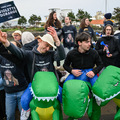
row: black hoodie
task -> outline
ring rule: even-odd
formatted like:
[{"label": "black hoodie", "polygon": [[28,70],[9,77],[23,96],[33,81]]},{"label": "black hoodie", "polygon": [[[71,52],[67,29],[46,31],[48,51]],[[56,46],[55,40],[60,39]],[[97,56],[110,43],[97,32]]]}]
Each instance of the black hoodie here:
[{"label": "black hoodie", "polygon": [[[28,84],[25,77],[24,72],[24,67],[25,63],[23,62],[20,63],[22,64],[17,65],[9,61],[5,58],[4,59],[1,55],[0,57],[1,71],[1,73],[3,80],[4,89],[6,93],[13,93],[21,91],[26,89],[28,85]],[[12,80],[11,78],[11,81],[8,80],[7,75],[11,76]],[[8,72],[8,73],[5,72],[9,71]]]},{"label": "black hoodie", "polygon": [[[119,52],[119,48],[118,44],[119,46],[118,40],[115,39],[114,36],[105,36],[99,39],[98,40],[96,44],[96,47],[95,48],[98,52],[103,62],[105,67],[109,65],[113,65],[116,66],[116,58]],[[104,45],[101,45],[102,40],[106,45],[107,43],[108,47],[108,48],[110,52],[111,55],[112,53],[112,57],[107,57],[106,55],[106,51],[103,51],[104,47]]]},{"label": "black hoodie", "polygon": [[[70,74],[73,68],[74,69],[88,69],[93,68],[96,64],[97,66],[97,67],[93,69],[93,71],[95,74],[100,73],[98,72],[102,69],[103,65],[102,61],[97,51],[90,48],[89,51],[84,52],[86,53],[81,53],[79,52],[77,47],[75,48],[68,53],[63,66],[65,70],[67,70]],[[70,66],[71,64],[72,68]]]},{"label": "black hoodie", "polygon": [[[57,51],[50,50],[43,54],[41,54],[41,53],[37,51],[37,47],[39,46],[35,46],[32,51],[20,49],[12,44],[10,44],[10,45],[7,49],[14,55],[21,60],[25,60],[28,66],[28,70],[29,76],[31,76],[31,72],[33,67],[32,67],[34,55],[35,55],[35,57],[34,70],[33,75],[38,71],[48,71],[55,72],[55,70],[53,62],[56,61],[62,60],[65,59],[65,54],[63,46],[61,44],[58,48],[57,46]],[[14,59],[13,61],[17,62],[17,60],[15,61]]]}]

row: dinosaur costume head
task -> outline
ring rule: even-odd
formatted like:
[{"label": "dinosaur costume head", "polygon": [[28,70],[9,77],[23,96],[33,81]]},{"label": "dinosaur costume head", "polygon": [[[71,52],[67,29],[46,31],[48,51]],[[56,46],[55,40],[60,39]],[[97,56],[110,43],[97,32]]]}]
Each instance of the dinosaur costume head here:
[{"label": "dinosaur costume head", "polygon": [[110,100],[116,97],[116,98],[120,99],[120,93],[119,95],[120,91],[120,68],[118,68],[114,66],[109,66],[105,68],[105,69],[102,73],[98,78],[94,85],[93,85],[92,89],[93,95],[96,99],[97,102],[99,106],[103,106],[107,104]]},{"label": "dinosaur costume head", "polygon": [[35,101],[36,101],[36,105],[38,101],[42,101],[38,103],[38,106],[42,107],[42,103],[40,106],[40,103],[44,102],[49,103],[48,107],[50,104],[51,103],[56,99],[58,94],[58,87],[59,89],[58,84],[56,77],[53,72],[37,72],[34,76],[32,83],[31,90],[32,93]]},{"label": "dinosaur costume head", "polygon": [[81,80],[77,80],[73,79],[74,80],[69,80],[64,83],[63,88],[62,98],[63,106],[64,113],[69,116],[74,118],[78,118],[83,117],[89,105],[90,100],[89,93],[89,88],[87,84],[85,84],[87,83]]},{"label": "dinosaur costume head", "polygon": [[[31,102],[30,103],[31,112],[32,116],[32,119],[37,120],[37,119],[44,120],[55,120],[57,115],[59,118],[58,120],[62,120],[62,115],[61,108],[60,104],[56,98],[57,98],[59,88],[57,80],[55,74],[52,72],[38,72],[34,75],[31,87],[31,92],[33,96],[33,98]],[[58,116],[58,114],[59,114],[61,115]],[[57,114],[56,113],[57,110]]]}]

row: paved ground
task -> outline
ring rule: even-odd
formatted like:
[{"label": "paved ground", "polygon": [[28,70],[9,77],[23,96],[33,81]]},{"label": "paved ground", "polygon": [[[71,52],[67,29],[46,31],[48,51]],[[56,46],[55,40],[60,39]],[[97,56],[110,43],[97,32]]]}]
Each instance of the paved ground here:
[{"label": "paved ground", "polygon": [[[101,108],[101,116],[100,120],[114,120],[114,116],[116,112],[116,104],[112,101],[110,101],[107,105]],[[77,119],[80,120],[89,120],[88,116],[87,115],[86,113],[85,116],[81,118]],[[66,116],[63,112],[63,116],[64,120],[67,120],[68,116]]]}]

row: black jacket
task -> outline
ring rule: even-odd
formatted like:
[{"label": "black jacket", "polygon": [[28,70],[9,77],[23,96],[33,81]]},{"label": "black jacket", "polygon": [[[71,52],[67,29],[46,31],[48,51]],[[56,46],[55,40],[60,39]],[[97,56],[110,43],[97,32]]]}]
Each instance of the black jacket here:
[{"label": "black jacket", "polygon": [[80,28],[79,31],[79,33],[84,32],[86,32],[83,30],[88,29],[89,35],[90,33],[90,35],[92,39],[95,34],[94,31],[92,27],[88,26],[88,27],[83,28],[85,29]]},{"label": "black jacket", "polygon": [[38,40],[37,39],[33,41],[24,45],[23,47],[22,45],[22,49],[27,50],[32,50],[37,44],[38,46]]},{"label": "black jacket", "polygon": [[[63,66],[65,70],[67,70],[70,74],[71,72],[71,70],[74,69],[86,69],[93,68],[95,65],[96,63],[97,67],[93,69],[93,71],[95,74],[100,73],[98,72],[102,69],[103,65],[102,61],[99,55],[96,50],[94,50],[90,48],[89,51],[85,52],[86,53],[81,53],[79,52],[77,47],[75,48],[68,53]],[[71,64],[72,68],[70,66]]]},{"label": "black jacket", "polygon": [[[9,51],[1,44],[3,43],[0,43],[0,55],[1,53],[0,60],[1,67],[0,71],[1,69],[1,73],[3,80],[4,88],[6,93],[12,93],[21,91],[26,89],[28,85],[27,80],[26,82],[26,78],[24,74],[24,70],[25,62],[23,61],[18,61],[20,60],[16,57],[15,61],[17,61],[20,63],[18,64],[14,64],[14,63],[9,61],[6,59],[7,58],[11,60],[14,58],[15,58],[15,56],[7,52]],[[6,76],[5,78],[5,71],[8,70],[13,74],[11,74],[13,79],[11,82],[6,79],[5,81]],[[4,56],[5,57],[6,55],[6,58],[4,58],[1,56]]]},{"label": "black jacket", "polygon": [[[58,37],[61,42],[61,38],[62,30],[63,29],[55,27],[54,24],[56,25],[56,21],[55,23],[51,25],[56,31]],[[46,33],[50,32],[46,29],[48,28],[45,28],[45,33]]]},{"label": "black jacket", "polygon": [[[50,50],[43,54],[42,54],[37,51],[37,47],[39,46],[35,46],[32,51],[20,49],[12,44],[10,44],[10,45],[7,49],[14,55],[21,60],[25,60],[28,66],[29,77],[30,75],[31,77],[31,72],[33,67],[32,66],[34,56],[35,54],[35,58],[34,69],[33,76],[37,71],[41,71],[45,70],[48,71],[55,72],[55,68],[54,67],[53,62],[59,60],[63,60],[65,58],[65,54],[63,46],[61,44],[58,48],[57,46],[57,51],[54,51]],[[18,61],[12,60],[16,62]]]},{"label": "black jacket", "polygon": [[[72,46],[73,48],[75,44],[75,37],[77,33],[77,31],[75,27],[76,26],[71,25],[67,26],[65,25],[62,29],[62,35],[64,39],[63,42],[64,47],[67,47],[69,50]],[[72,40],[68,41],[67,39],[69,34],[71,34],[73,39],[73,42],[70,41]]]},{"label": "black jacket", "polygon": [[114,36],[119,42],[119,52],[116,59],[116,66],[119,67],[120,67],[120,30],[116,30],[114,34]]},{"label": "black jacket", "polygon": [[[118,44],[119,46],[118,42],[119,41],[115,39],[114,36],[105,36],[99,39],[98,40],[96,44],[96,47],[95,48],[98,52],[103,62],[105,67],[109,65],[114,65],[115,67],[116,63],[116,57],[119,52]],[[110,52],[111,55],[112,53],[112,57],[107,57],[106,55],[106,51],[103,51],[104,47],[104,45],[101,45],[101,42],[104,41],[104,43],[108,45],[108,48]]]}]

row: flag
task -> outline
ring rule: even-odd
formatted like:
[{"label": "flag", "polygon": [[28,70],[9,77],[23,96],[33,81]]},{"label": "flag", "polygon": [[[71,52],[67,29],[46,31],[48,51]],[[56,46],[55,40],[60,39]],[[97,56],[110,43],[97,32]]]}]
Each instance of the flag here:
[{"label": "flag", "polygon": [[7,3],[0,4],[0,23],[8,21],[16,18],[20,17],[20,15],[13,1],[9,1],[11,2],[5,2]]}]

